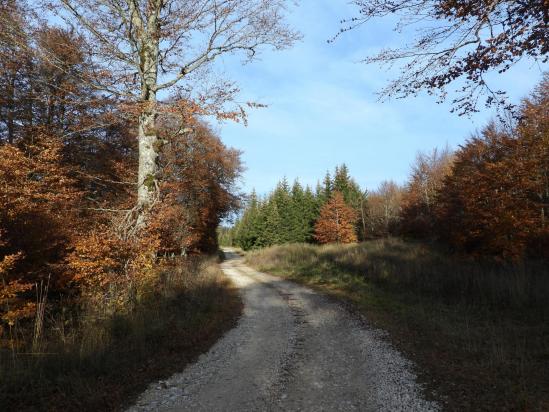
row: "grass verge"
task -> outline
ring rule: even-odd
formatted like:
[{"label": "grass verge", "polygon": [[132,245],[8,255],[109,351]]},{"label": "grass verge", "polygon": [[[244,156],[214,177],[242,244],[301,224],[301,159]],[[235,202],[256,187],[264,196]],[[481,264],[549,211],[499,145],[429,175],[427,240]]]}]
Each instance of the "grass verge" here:
[{"label": "grass verge", "polygon": [[437,400],[449,411],[549,411],[549,308],[547,304],[549,293],[549,269],[546,262],[526,262],[510,265],[493,262],[470,261],[447,256],[425,245],[390,239],[343,246],[284,245],[247,253],[246,260],[251,266],[310,286],[350,303],[364,314],[374,326],[387,330],[394,345],[417,364],[419,378],[426,386],[428,396]]},{"label": "grass verge", "polygon": [[206,351],[229,329],[233,327],[241,312],[242,304],[236,290],[221,273],[216,258],[164,267],[163,281],[166,291],[160,296],[141,302],[130,314],[102,319],[87,318],[73,331],[70,339],[64,334],[65,343],[61,341],[59,331],[50,331],[49,339],[45,346],[44,353],[27,355],[19,353],[14,359],[7,350],[0,352],[0,410],[37,411],[111,411],[120,410],[137,399],[138,395],[146,389],[149,383],[162,379],[182,370],[187,364]]}]

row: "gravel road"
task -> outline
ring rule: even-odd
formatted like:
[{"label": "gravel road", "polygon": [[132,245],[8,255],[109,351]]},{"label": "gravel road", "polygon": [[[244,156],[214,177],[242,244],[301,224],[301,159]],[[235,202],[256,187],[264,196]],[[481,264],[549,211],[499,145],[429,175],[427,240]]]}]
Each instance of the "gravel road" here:
[{"label": "gravel road", "polygon": [[195,363],[167,380],[152,384],[129,411],[133,412],[142,411],[435,411],[439,409],[436,404],[423,399],[410,363],[384,340],[382,331],[369,328],[364,321],[351,314],[340,305],[308,288],[251,269],[234,253],[227,249],[227,259],[222,265],[222,269],[240,289],[245,308],[237,327],[231,330]]}]

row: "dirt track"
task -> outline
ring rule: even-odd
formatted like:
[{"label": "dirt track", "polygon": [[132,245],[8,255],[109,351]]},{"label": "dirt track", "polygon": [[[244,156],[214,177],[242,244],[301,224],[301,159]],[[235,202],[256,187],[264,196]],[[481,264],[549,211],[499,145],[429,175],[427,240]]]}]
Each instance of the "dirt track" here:
[{"label": "dirt track", "polygon": [[425,411],[438,409],[436,405],[422,398],[410,364],[382,338],[382,332],[366,327],[365,323],[329,299],[307,288],[248,268],[236,254],[227,249],[227,260],[221,265],[224,271],[240,289],[245,306],[244,313],[237,326],[223,337],[209,352],[201,356],[196,363],[165,381],[154,383],[128,411],[383,411]]}]

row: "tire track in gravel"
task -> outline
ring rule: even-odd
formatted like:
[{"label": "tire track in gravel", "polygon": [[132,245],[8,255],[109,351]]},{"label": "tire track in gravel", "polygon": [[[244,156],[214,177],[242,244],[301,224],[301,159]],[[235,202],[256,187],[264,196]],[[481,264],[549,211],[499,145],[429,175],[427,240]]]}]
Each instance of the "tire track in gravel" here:
[{"label": "tire track in gravel", "polygon": [[438,410],[437,405],[423,399],[410,362],[403,357],[383,339],[383,332],[369,328],[364,322],[335,302],[310,289],[248,268],[236,254],[226,250],[227,259],[221,267],[239,288],[244,304],[244,312],[236,327],[230,331],[205,354],[181,373],[151,385],[128,412],[147,411],[430,411]]}]

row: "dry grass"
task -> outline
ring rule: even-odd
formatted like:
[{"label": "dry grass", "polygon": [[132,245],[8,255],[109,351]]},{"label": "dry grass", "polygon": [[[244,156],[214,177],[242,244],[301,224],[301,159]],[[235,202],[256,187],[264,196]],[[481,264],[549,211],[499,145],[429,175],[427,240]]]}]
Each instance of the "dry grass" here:
[{"label": "dry grass", "polygon": [[436,389],[436,398],[444,404],[447,410],[549,410],[549,306],[549,269],[546,262],[523,262],[515,264],[503,264],[490,261],[475,261],[449,257],[425,245],[390,239],[351,245],[312,246],[303,244],[279,246],[247,254],[247,262],[260,270],[278,274],[309,285],[351,302],[378,326],[388,330],[394,343],[426,372],[422,377],[431,389]]},{"label": "dry grass", "polygon": [[7,350],[0,352],[0,410],[26,410],[101,411],[118,410],[133,400],[153,381],[164,378],[183,369],[186,364],[208,349],[224,332],[233,326],[241,311],[241,302],[235,289],[229,284],[212,258],[173,263],[158,269],[162,285],[161,292],[141,299],[131,313],[118,316],[104,316],[99,308],[78,314],[69,310],[51,314],[45,323],[41,354],[31,353],[17,353],[15,357]]}]

